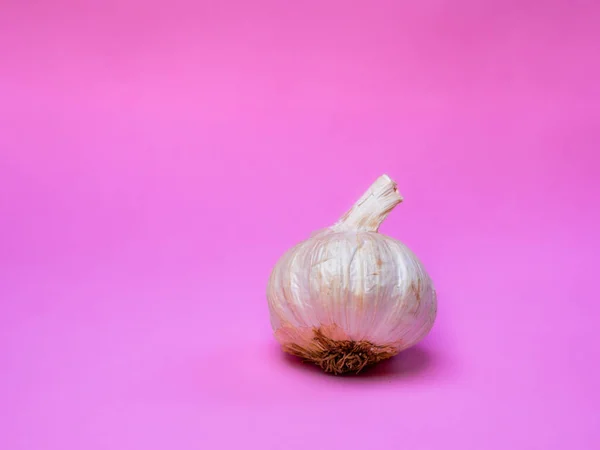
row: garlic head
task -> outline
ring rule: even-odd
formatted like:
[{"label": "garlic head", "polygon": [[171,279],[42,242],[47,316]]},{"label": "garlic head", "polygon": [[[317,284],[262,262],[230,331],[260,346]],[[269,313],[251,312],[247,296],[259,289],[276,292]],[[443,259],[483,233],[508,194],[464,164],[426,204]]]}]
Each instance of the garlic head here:
[{"label": "garlic head", "polygon": [[437,314],[437,300],[432,281],[419,260],[404,244],[377,231],[392,209],[403,200],[395,182],[383,174],[336,224],[318,232],[286,252],[275,265],[268,282],[267,295],[271,324],[276,338],[286,352],[315,363],[327,372],[337,374],[360,371],[365,367],[391,357],[419,342],[431,330]]}]

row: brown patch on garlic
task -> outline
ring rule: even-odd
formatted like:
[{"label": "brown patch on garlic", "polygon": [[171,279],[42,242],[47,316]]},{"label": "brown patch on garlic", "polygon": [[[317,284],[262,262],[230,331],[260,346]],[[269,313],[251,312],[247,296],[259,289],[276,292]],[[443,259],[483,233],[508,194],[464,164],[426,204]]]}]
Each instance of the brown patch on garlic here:
[{"label": "brown patch on garlic", "polygon": [[283,344],[283,349],[287,352],[317,365],[326,372],[338,375],[349,373],[358,373],[366,367],[395,356],[398,352],[397,346],[377,345],[365,340],[359,341],[344,339],[334,339],[326,335],[328,327],[312,328],[313,338],[308,342]]},{"label": "brown patch on garlic", "polygon": [[413,282],[410,286],[410,288],[414,295],[416,300],[417,304],[419,304],[421,300],[421,281],[418,277],[416,280],[416,286]]}]

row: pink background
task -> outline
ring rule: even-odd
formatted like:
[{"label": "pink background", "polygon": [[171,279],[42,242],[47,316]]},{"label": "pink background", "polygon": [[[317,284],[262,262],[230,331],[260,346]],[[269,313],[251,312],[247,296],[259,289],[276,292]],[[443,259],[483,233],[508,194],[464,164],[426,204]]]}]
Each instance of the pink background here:
[{"label": "pink background", "polygon": [[[0,4],[0,446],[3,450],[304,449],[591,449],[600,447],[600,411],[597,278],[600,118],[599,7],[598,1],[268,1],[60,1],[4,0]],[[287,248],[333,221],[383,172],[396,179],[405,199],[380,230],[407,243],[425,263],[439,291],[439,317],[431,334],[416,348],[360,377],[334,378],[282,356],[271,335],[264,290],[271,267]]]}]

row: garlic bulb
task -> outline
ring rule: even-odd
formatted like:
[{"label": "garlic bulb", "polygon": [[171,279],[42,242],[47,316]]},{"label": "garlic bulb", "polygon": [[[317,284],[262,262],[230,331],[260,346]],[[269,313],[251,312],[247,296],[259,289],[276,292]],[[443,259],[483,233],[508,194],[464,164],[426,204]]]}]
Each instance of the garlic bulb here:
[{"label": "garlic bulb", "polygon": [[377,179],[369,189],[335,225],[318,232],[286,252],[273,269],[268,284],[267,294],[271,323],[276,338],[285,351],[317,364],[324,370],[331,373],[359,372],[366,366],[391,357],[420,341],[432,328],[437,312],[436,294],[431,280],[417,257],[402,243],[377,232],[380,226],[392,209],[403,200],[395,184],[386,174]]}]

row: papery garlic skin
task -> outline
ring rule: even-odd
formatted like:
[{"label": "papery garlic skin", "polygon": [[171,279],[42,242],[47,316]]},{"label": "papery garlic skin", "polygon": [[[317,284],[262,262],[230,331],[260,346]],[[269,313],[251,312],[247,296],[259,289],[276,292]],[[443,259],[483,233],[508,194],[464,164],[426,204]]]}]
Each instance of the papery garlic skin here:
[{"label": "papery garlic skin", "polygon": [[381,223],[393,208],[402,201],[395,183],[384,174],[334,226],[316,233],[310,238],[291,249],[276,263],[269,280],[267,294],[272,326],[277,339],[286,351],[316,362],[326,370],[336,373],[360,370],[366,365],[389,357],[416,344],[430,331],[436,318],[437,306],[436,294],[432,281],[419,260],[403,243],[377,232]]}]

